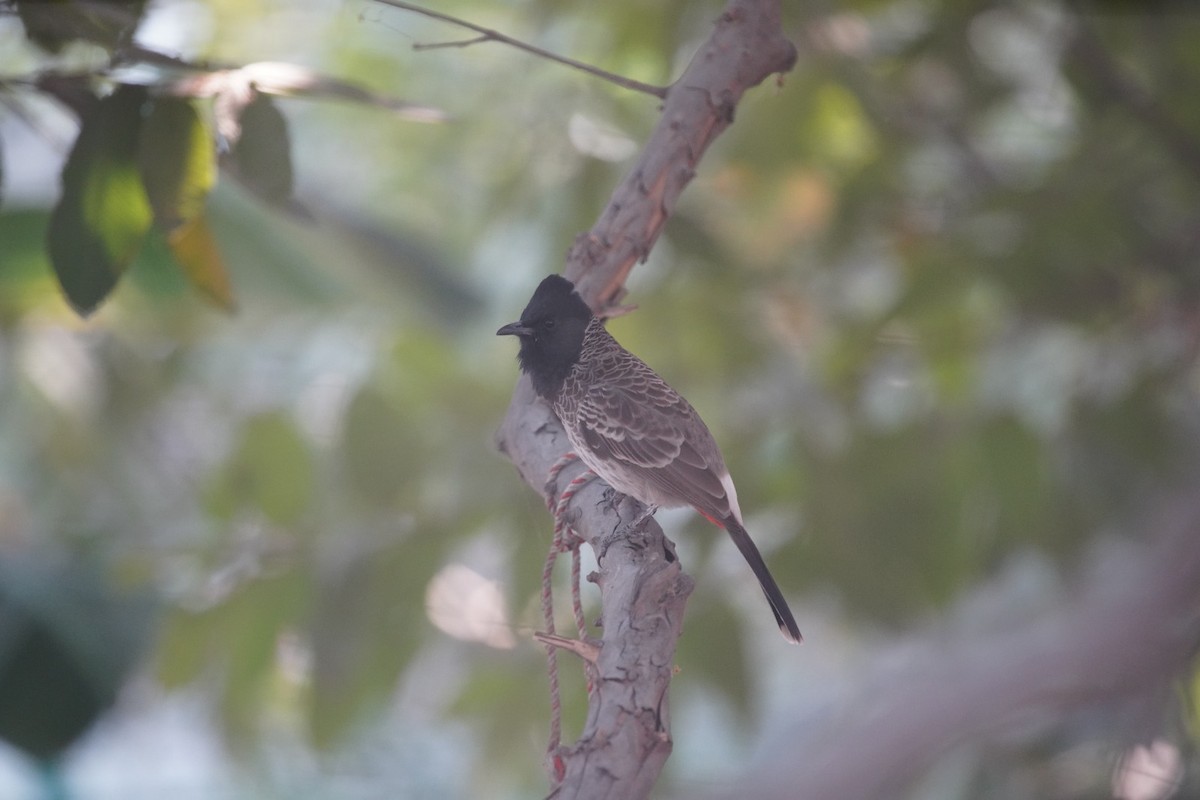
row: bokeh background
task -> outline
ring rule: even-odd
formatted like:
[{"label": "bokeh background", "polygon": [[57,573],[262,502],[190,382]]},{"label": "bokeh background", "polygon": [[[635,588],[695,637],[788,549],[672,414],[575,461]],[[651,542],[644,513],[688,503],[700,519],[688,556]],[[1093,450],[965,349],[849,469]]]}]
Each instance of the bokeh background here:
[{"label": "bokeh background", "polygon": [[[416,51],[412,45],[465,39],[463,31],[371,2],[322,0],[152,0],[137,18],[137,42],[196,62],[290,62],[446,112],[446,124],[417,124],[365,103],[281,99],[303,218],[272,208],[223,177],[207,207],[232,279],[237,311],[220,311],[191,288],[153,235],[111,297],[87,320],[67,305],[45,254],[45,232],[78,121],[27,79],[44,71],[102,72],[111,50],[79,40],[49,49],[28,40],[14,6],[0,3],[0,731],[0,796],[4,798],[494,798],[539,796],[547,714],[543,652],[530,642],[550,517],[491,443],[516,377],[513,342],[492,336],[597,215],[657,119],[657,101],[494,43]],[[691,399],[722,443],[753,532],[800,619],[806,646],[784,647],[751,576],[729,543],[688,512],[659,514],[695,580],[672,696],[675,748],[661,791],[684,796],[728,784],[790,719],[834,714],[869,666],[902,651],[910,637],[1053,608],[1100,542],[1150,540],[1130,520],[1197,455],[1200,204],[1200,16],[1184,3],[858,1],[786,3],[784,26],[802,53],[794,73],[748,94],[733,125],[706,157],[658,246],[628,283],[637,311],[609,328]],[[1119,761],[1138,736],[1160,742],[1143,798],[1163,797],[1192,757],[1196,680],[1186,671],[1161,707],[1142,709],[1135,737],[1107,710],[951,752],[906,794],[914,798],[1110,798]],[[669,83],[708,33],[721,2],[444,1],[437,9],[648,83]],[[567,739],[585,711],[581,677],[564,661]]]}]

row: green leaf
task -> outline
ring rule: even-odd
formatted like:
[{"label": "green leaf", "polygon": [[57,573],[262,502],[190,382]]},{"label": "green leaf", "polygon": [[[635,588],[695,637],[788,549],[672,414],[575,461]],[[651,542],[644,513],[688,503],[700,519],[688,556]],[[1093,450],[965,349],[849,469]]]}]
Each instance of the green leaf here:
[{"label": "green leaf", "polygon": [[[476,668],[469,672],[458,695],[450,705],[449,714],[465,721],[481,734],[482,745],[490,762],[505,765],[533,763],[538,744],[545,735],[546,677],[544,656],[531,649],[523,648],[515,652],[500,654],[493,651],[476,657]],[[569,658],[560,658],[559,669],[561,678],[583,671]],[[563,692],[564,703],[583,702],[582,692]],[[579,726],[565,725],[565,731],[579,730]]]},{"label": "green leaf", "polygon": [[212,614],[180,609],[171,614],[163,625],[156,650],[155,677],[167,690],[180,688],[200,678],[209,664],[214,635]]},{"label": "green leaf", "polygon": [[[749,714],[752,684],[756,678],[748,672],[744,640],[741,634],[745,622],[726,601],[694,598],[688,604],[684,626],[685,634],[680,641],[676,661],[685,680],[700,680],[720,689],[733,703],[739,713]],[[764,607],[756,610],[770,619],[770,611]]]},{"label": "green leaf", "polygon": [[414,464],[413,454],[417,447],[411,432],[411,422],[373,386],[366,386],[356,395],[346,412],[343,436],[343,451],[349,481],[365,500],[378,505],[387,505],[395,502],[406,485],[413,480]]},{"label": "green leaf", "polygon": [[143,121],[138,146],[138,164],[156,225],[168,234],[203,213],[206,199],[215,181],[216,169],[214,147],[210,133],[191,102],[177,98],[160,98],[153,101]]},{"label": "green leaf", "polygon": [[60,295],[58,283],[51,277],[45,243],[50,214],[48,210],[18,210],[0,214],[0,240],[4,256],[0,258],[0,326],[23,315],[30,309]]},{"label": "green leaf", "polygon": [[63,194],[52,215],[48,233],[48,250],[53,267],[68,301],[82,315],[88,315],[105,299],[136,254],[151,223],[152,213],[137,165],[137,145],[147,91],[144,87],[122,86],[96,106],[82,121],[81,130],[62,173]]},{"label": "green leaf", "polygon": [[315,484],[315,469],[310,451],[294,424],[282,412],[262,414],[248,421],[239,451],[233,462],[231,476],[241,497],[248,500],[273,521],[282,524],[292,524],[298,521],[310,507]]},{"label": "green leaf", "polygon": [[280,635],[305,620],[311,609],[308,573],[297,568],[274,574],[260,575],[238,586],[216,606],[200,611],[177,609],[166,622],[158,641],[155,675],[167,688],[178,688],[205,678],[220,681],[222,721],[228,733],[238,737],[247,737],[255,733],[264,695],[277,666],[276,655]]},{"label": "green leaf", "polygon": [[224,686],[220,704],[222,719],[227,731],[235,737],[250,738],[259,728],[264,698],[277,667],[277,654],[280,635],[298,625],[310,612],[309,574],[304,570],[290,569],[277,574],[261,576],[241,586],[220,605],[210,611],[211,621],[208,656],[223,667]]},{"label": "green leaf", "polygon": [[333,745],[355,725],[379,709],[394,692],[400,676],[419,649],[430,629],[426,609],[426,590],[430,580],[445,559],[445,553],[453,541],[453,531],[422,521],[418,530],[383,547],[368,545],[340,563],[340,567],[322,570],[318,604],[312,617],[311,636],[313,655],[309,733],[313,744],[322,749]]},{"label": "green leaf", "polygon": [[293,171],[290,153],[290,138],[285,118],[270,98],[257,93],[253,100],[243,107],[239,116],[240,132],[231,152],[235,174],[239,181],[260,198],[274,205],[289,208],[293,187]]}]

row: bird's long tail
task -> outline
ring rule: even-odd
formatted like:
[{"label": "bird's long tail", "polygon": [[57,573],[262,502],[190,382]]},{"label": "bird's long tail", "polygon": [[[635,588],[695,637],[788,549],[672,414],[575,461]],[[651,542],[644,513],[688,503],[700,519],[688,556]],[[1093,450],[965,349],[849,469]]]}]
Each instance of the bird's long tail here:
[{"label": "bird's long tail", "polygon": [[799,644],[802,640],[802,636],[781,591],[773,578],[756,546],[743,526],[732,516],[723,520],[713,520],[725,528],[756,576],[773,612],[781,632],[790,643]]}]

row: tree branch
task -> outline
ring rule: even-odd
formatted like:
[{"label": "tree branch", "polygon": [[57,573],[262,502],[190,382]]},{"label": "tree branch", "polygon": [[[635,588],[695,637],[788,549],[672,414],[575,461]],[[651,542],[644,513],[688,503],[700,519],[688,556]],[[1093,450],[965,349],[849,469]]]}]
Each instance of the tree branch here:
[{"label": "tree branch", "polygon": [[[596,690],[590,699],[586,725],[578,742],[560,751],[563,780],[554,790],[554,797],[635,799],[648,795],[672,749],[667,694],[685,603],[693,583],[681,570],[672,546],[653,519],[636,532],[628,527],[640,507],[629,499],[616,508],[603,501],[604,485],[595,481],[575,495],[573,526],[597,554],[603,636],[597,661]],[[796,61],[795,47],[781,35],[778,0],[731,0],[715,25],[713,33],[666,95],[662,116],[635,165],[616,188],[595,227],[576,239],[568,254],[565,272],[592,307],[603,313],[621,299],[625,279],[634,264],[648,254],[708,146],[733,121],[733,113],[744,92],[773,74],[789,71]],[[526,483],[545,495],[547,470],[570,447],[558,422],[523,377],[518,383],[506,419],[497,434],[497,445],[516,465]],[[583,467],[572,464],[560,478],[568,481]]]},{"label": "tree branch", "polygon": [[1155,135],[1181,166],[1188,170],[1194,179],[1200,179],[1200,144],[1187,129],[1178,122],[1155,96],[1122,72],[1119,65],[1097,37],[1093,28],[1084,15],[1075,20],[1076,30],[1067,55],[1080,68],[1081,76],[1076,85],[1081,92],[1089,90],[1088,80],[1096,86],[1091,92],[1093,101],[1100,103],[1117,101],[1148,130]]},{"label": "tree branch", "polygon": [[645,259],[673,211],[678,197],[694,176],[695,167],[711,143],[733,122],[734,112],[743,93],[773,74],[790,72],[797,58],[795,46],[781,35],[778,3],[773,0],[731,0],[718,20],[714,32],[695,56],[679,80],[670,87],[661,118],[635,165],[616,189],[595,227],[577,238],[568,254],[565,272],[593,308],[601,312],[620,301],[627,275],[636,263]]}]

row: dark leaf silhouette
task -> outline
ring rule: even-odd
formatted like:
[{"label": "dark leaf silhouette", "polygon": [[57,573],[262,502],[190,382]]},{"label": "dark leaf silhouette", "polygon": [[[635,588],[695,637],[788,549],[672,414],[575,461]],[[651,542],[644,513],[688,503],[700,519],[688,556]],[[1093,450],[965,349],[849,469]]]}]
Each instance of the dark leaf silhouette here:
[{"label": "dark leaf silhouette", "polygon": [[89,41],[111,49],[131,37],[145,9],[146,0],[15,0],[16,10],[25,28],[27,38],[49,52],[58,52],[68,42],[79,40]]}]

